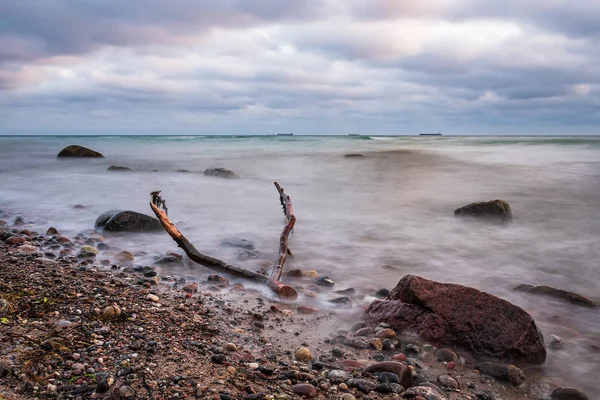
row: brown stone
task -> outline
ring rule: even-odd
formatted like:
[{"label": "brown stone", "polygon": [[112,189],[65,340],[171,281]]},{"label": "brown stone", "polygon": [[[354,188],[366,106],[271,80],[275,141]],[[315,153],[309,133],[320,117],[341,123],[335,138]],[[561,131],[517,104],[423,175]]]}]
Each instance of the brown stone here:
[{"label": "brown stone", "polygon": [[473,203],[454,210],[454,215],[461,216],[466,216],[490,219],[494,219],[504,221],[512,221],[512,214],[510,206],[508,203],[502,200],[494,200],[492,201]]},{"label": "brown stone", "polygon": [[491,376],[497,380],[509,382],[514,386],[518,386],[522,384],[525,380],[525,376],[522,370],[514,365],[501,363],[489,362],[484,362],[476,365],[475,369],[479,371],[483,374]]},{"label": "brown stone", "polygon": [[311,384],[301,383],[302,384],[297,384],[292,387],[292,391],[297,394],[304,397],[311,397],[309,398],[317,397],[318,395],[317,389]]},{"label": "brown stone", "polygon": [[399,377],[400,383],[404,388],[408,388],[413,386],[413,379],[412,372],[407,364],[399,362],[393,361],[386,361],[369,365],[365,370],[365,372],[371,373],[388,372],[396,374]]},{"label": "brown stone", "polygon": [[113,305],[105,308],[102,313],[102,319],[105,321],[111,321],[116,319],[121,315],[121,311],[119,307],[115,305]]},{"label": "brown stone", "polygon": [[559,388],[554,390],[551,395],[551,399],[556,400],[588,400],[588,396],[583,392],[575,388]]},{"label": "brown stone", "polygon": [[10,245],[20,245],[26,242],[26,239],[22,237],[18,236],[12,236],[7,239],[6,239],[5,243],[9,244]]},{"label": "brown stone", "polygon": [[305,347],[301,347],[296,351],[295,355],[295,359],[298,361],[303,362],[307,362],[311,361],[312,357],[311,353],[309,349]]},{"label": "brown stone", "polygon": [[194,293],[198,292],[198,284],[194,282],[190,282],[183,286],[182,290],[185,292],[190,293]]},{"label": "brown stone", "polygon": [[372,323],[384,322],[389,324],[397,331],[414,330],[423,338],[439,346],[449,346],[463,348],[479,360],[502,360],[519,364],[540,364],[545,361],[546,355],[543,337],[530,315],[521,308],[495,296],[461,285],[440,283],[415,276],[407,275],[402,279],[385,300],[375,300],[366,311],[366,319]]}]

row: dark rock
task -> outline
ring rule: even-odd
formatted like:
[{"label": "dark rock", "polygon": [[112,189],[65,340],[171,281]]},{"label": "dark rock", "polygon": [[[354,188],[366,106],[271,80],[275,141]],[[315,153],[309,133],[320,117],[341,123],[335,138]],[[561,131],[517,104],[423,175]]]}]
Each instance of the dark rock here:
[{"label": "dark rock", "polygon": [[543,295],[566,301],[573,304],[593,308],[598,307],[599,303],[576,293],[548,286],[534,286],[526,284],[522,284],[513,289],[515,290],[539,295]]},{"label": "dark rock", "polygon": [[156,218],[143,214],[132,211],[121,211],[111,210],[100,215],[97,219],[95,225],[95,229],[102,229],[104,233],[115,232],[145,232],[156,231],[162,229],[161,226],[160,221]]},{"label": "dark rock", "polygon": [[318,395],[317,389],[311,384],[301,383],[302,384],[297,384],[293,386],[292,387],[292,391],[297,394],[304,397],[311,397],[309,398],[317,397]]},{"label": "dark rock", "polygon": [[133,398],[137,395],[134,389],[129,386],[125,385],[124,385],[119,388],[119,394],[120,398],[124,399],[128,399]]},{"label": "dark rock", "polygon": [[223,240],[220,244],[222,246],[227,247],[231,247],[240,248],[248,250],[254,250],[255,246],[252,242],[246,239],[240,238],[228,238]]},{"label": "dark rock", "polygon": [[343,305],[347,307],[351,307],[352,305],[352,300],[347,296],[342,296],[332,299],[328,300],[329,303],[338,304],[339,304]]},{"label": "dark rock", "polygon": [[518,386],[522,384],[525,380],[525,376],[522,370],[514,365],[501,363],[488,362],[484,362],[476,365],[475,369],[479,370],[483,374],[491,376],[497,380],[509,382],[514,386]]},{"label": "dark rock", "polygon": [[132,171],[131,168],[120,166],[119,166],[114,165],[107,168],[108,171]]},{"label": "dark rock", "polygon": [[410,369],[406,364],[398,362],[392,361],[384,361],[368,366],[365,370],[365,372],[372,373],[376,373],[389,372],[395,374],[399,378],[399,382],[404,388],[408,388],[413,386],[413,378],[412,373]]},{"label": "dark rock", "polygon": [[121,212],[123,211],[121,210],[110,210],[101,214],[96,220],[94,225],[95,229],[103,229],[106,224],[112,217]]},{"label": "dark rock", "polygon": [[175,256],[169,255],[162,257],[153,262],[153,265],[163,266],[167,266],[182,265],[182,259]]},{"label": "dark rock", "polygon": [[377,385],[375,389],[378,393],[384,394],[388,394],[393,392],[391,386],[387,383],[381,383]]},{"label": "dark rock", "polygon": [[356,381],[355,379],[355,385],[358,390],[366,394],[367,394],[376,389],[377,385],[369,381],[361,379],[357,379]]},{"label": "dark rock", "polygon": [[480,400],[496,400],[495,396],[489,391],[481,391],[475,393],[477,399]]},{"label": "dark rock", "polygon": [[112,379],[107,375],[101,377],[96,387],[96,392],[99,393],[105,393],[109,391],[110,387],[110,381],[108,380]]},{"label": "dark rock", "polygon": [[512,214],[510,206],[508,203],[502,200],[494,200],[492,201],[473,203],[454,210],[454,215],[461,216],[467,216],[508,221],[512,220]]},{"label": "dark rock", "polygon": [[364,157],[364,155],[359,153],[347,153],[349,154],[345,154],[344,157],[349,158],[357,158]]},{"label": "dark rock", "polygon": [[383,372],[379,374],[379,382],[382,383],[399,383],[399,378],[397,374],[389,372]]},{"label": "dark rock", "polygon": [[69,157],[90,158],[103,158],[104,156],[98,152],[82,146],[76,145],[70,145],[60,151],[57,157]]},{"label": "dark rock", "polygon": [[545,361],[546,353],[542,334],[529,314],[519,307],[512,304],[507,301],[481,291],[461,285],[440,283],[415,276],[404,276],[386,300],[375,300],[366,311],[366,319],[373,323],[386,322],[399,332],[406,330],[414,330],[424,339],[432,342],[438,346],[455,346],[464,348],[478,358],[507,360],[514,363],[525,364],[540,364]]},{"label": "dark rock", "polygon": [[354,288],[349,288],[342,290],[334,291],[334,293],[344,296],[354,296],[356,292]]},{"label": "dark rock", "polygon": [[559,388],[554,390],[551,395],[551,399],[556,400],[588,400],[588,396],[581,391],[575,388]]},{"label": "dark rock", "polygon": [[418,356],[420,352],[420,348],[417,345],[413,344],[407,344],[405,348],[405,352],[407,356],[414,356],[414,357]]},{"label": "dark rock", "polygon": [[388,289],[383,288],[378,290],[375,293],[375,297],[380,298],[384,298],[388,296],[390,292]]},{"label": "dark rock", "polygon": [[19,216],[15,218],[13,225],[16,226],[21,226],[25,224],[23,217]]},{"label": "dark rock", "polygon": [[52,227],[51,227],[47,230],[46,235],[59,235],[59,233],[56,228]]},{"label": "dark rock", "polygon": [[219,167],[215,167],[213,168],[209,168],[204,171],[204,175],[207,176],[217,177],[229,179],[236,179],[240,176],[233,171],[225,168]]},{"label": "dark rock", "polygon": [[213,354],[211,358],[212,362],[218,364],[224,364],[226,359],[226,356],[223,354]]},{"label": "dark rock", "polygon": [[256,251],[243,249],[241,250],[240,250],[237,256],[237,259],[243,261],[259,259],[259,253]]},{"label": "dark rock", "polygon": [[314,283],[319,286],[326,287],[332,287],[336,284],[328,277],[326,276],[324,277],[323,277],[316,279]]},{"label": "dark rock", "polygon": [[333,348],[332,351],[332,355],[335,357],[341,357],[345,354],[344,353],[341,349],[337,348]]}]

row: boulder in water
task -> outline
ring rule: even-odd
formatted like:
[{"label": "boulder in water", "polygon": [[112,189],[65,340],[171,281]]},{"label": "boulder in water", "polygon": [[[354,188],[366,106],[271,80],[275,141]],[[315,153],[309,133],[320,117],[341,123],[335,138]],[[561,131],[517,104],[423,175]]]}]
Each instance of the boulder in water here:
[{"label": "boulder in water", "polygon": [[385,322],[398,332],[414,330],[423,338],[439,346],[459,347],[466,350],[479,360],[500,360],[520,365],[537,365],[545,362],[546,354],[543,337],[531,316],[521,308],[490,294],[463,285],[436,282],[412,275],[406,275],[384,300],[374,300],[366,311],[366,320],[373,323]]},{"label": "boulder in water", "polygon": [[454,215],[459,216],[466,216],[505,221],[512,221],[512,214],[510,206],[508,203],[502,200],[494,200],[492,201],[473,203],[454,210]]},{"label": "boulder in water", "polygon": [[110,210],[103,213],[96,219],[95,224],[94,226],[96,230],[102,230],[108,221],[115,215],[123,211],[121,210]]},{"label": "boulder in water", "polygon": [[219,167],[212,167],[214,168],[209,168],[204,171],[204,175],[207,176],[217,177],[229,179],[235,179],[239,178],[239,175],[233,171],[225,168]]},{"label": "boulder in water", "polygon": [[159,230],[161,229],[160,221],[156,218],[143,214],[131,211],[110,210],[100,215],[97,219],[95,224],[95,228],[106,233],[113,232],[147,232]]},{"label": "boulder in water", "polygon": [[82,146],[76,145],[70,145],[65,148],[56,156],[60,158],[67,157],[90,158],[104,158],[104,156],[100,153],[91,149]]},{"label": "boulder in water", "polygon": [[118,166],[114,165],[107,168],[108,171],[132,171],[131,168],[126,167],[122,166]]},{"label": "boulder in water", "polygon": [[599,303],[576,293],[548,286],[535,286],[526,284],[522,284],[514,288],[514,290],[540,295],[543,295],[556,298],[577,305],[586,307],[595,308],[599,306]]}]

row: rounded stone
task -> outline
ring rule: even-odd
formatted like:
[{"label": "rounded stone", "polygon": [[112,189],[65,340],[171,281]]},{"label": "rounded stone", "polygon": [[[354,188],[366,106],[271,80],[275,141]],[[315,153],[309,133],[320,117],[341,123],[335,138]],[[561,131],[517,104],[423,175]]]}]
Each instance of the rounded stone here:
[{"label": "rounded stone", "polygon": [[224,345],[224,349],[227,351],[233,352],[237,351],[237,346],[233,343],[228,343]]},{"label": "rounded stone", "polygon": [[313,398],[318,396],[318,392],[316,388],[311,384],[301,383],[302,384],[297,384],[292,387],[292,391],[297,394],[301,396],[306,397]]},{"label": "rounded stone", "polygon": [[135,397],[136,393],[134,389],[129,386],[125,385],[124,385],[119,388],[119,396],[123,399],[130,399]]},{"label": "rounded stone", "polygon": [[455,362],[458,360],[458,356],[451,350],[447,348],[440,348],[436,353],[436,357],[438,361],[449,362]]},{"label": "rounded stone", "polygon": [[310,362],[312,358],[312,357],[311,353],[309,349],[305,347],[300,347],[295,353],[295,358],[297,361],[304,362]]},{"label": "rounded stone", "polygon": [[454,389],[459,389],[460,385],[458,381],[452,377],[448,375],[442,375],[438,376],[437,381],[442,387]]},{"label": "rounded stone", "polygon": [[341,400],[356,400],[355,396],[353,396],[353,395],[349,393],[344,393],[346,394],[342,395]]},{"label": "rounded stone", "polygon": [[129,251],[125,250],[116,254],[115,257],[116,260],[122,263],[131,262],[133,262],[135,257],[133,253]]},{"label": "rounded stone", "polygon": [[105,321],[111,321],[116,319],[121,315],[121,311],[119,307],[115,305],[112,305],[105,308],[102,313],[102,319]]},{"label": "rounded stone", "polygon": [[556,400],[588,400],[588,396],[583,392],[578,389],[574,388],[559,388],[554,390],[551,395],[551,399]]}]

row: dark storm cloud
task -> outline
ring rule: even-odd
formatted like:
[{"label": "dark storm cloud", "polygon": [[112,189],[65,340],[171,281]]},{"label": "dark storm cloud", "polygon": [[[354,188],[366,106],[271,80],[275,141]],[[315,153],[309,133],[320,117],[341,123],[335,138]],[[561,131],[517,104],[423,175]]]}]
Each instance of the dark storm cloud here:
[{"label": "dark storm cloud", "polygon": [[276,21],[292,21],[315,16],[320,8],[318,1],[298,0],[291,2],[260,0],[215,0],[207,1],[181,0],[165,1],[161,0],[127,1],[105,0],[30,0],[0,2],[0,40],[8,45],[0,53],[3,61],[19,61],[54,55],[73,55],[86,53],[103,46],[122,46],[176,44],[186,40],[185,35],[195,36],[210,28],[239,28]]}]

